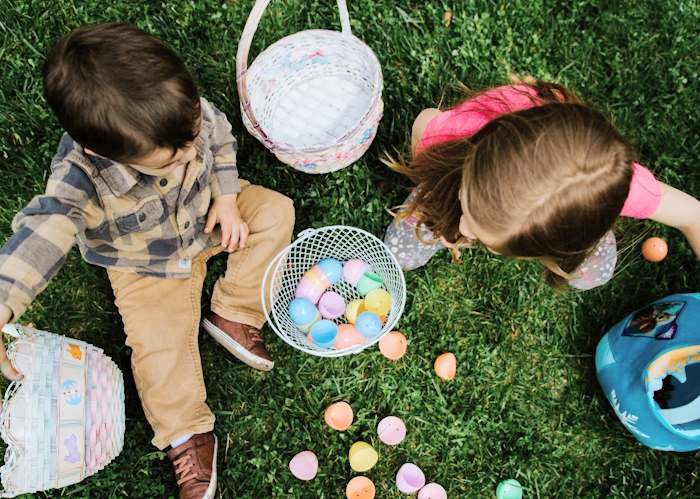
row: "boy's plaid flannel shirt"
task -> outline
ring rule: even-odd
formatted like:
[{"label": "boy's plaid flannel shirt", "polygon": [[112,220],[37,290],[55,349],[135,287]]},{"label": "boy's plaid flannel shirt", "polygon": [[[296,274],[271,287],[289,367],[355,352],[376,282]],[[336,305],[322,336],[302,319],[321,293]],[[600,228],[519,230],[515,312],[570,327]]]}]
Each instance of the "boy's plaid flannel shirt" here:
[{"label": "boy's plaid flannel shirt", "polygon": [[186,278],[190,276],[190,259],[216,242],[203,232],[211,199],[240,191],[236,160],[236,143],[225,115],[202,98],[203,127],[195,142],[197,157],[187,165],[184,180],[173,174],[162,177],[147,176],[126,165],[88,154],[65,133],[62,138],[52,164],[45,194],[35,197],[14,219],[12,225],[14,234],[0,250],[0,301],[12,309],[16,320],[61,267],[69,251],[77,240],[82,255],[87,262],[124,271],[166,278]]}]

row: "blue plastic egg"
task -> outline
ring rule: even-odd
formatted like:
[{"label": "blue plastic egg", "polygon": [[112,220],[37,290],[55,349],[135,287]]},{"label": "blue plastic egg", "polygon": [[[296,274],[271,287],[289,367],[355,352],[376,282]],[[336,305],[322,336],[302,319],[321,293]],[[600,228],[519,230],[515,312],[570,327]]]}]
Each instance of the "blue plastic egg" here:
[{"label": "blue plastic egg", "polygon": [[372,312],[363,312],[357,317],[355,325],[358,332],[363,336],[369,338],[376,336],[381,330],[382,325],[379,316]]},{"label": "blue plastic egg", "polygon": [[289,305],[288,312],[290,320],[297,326],[303,330],[320,319],[320,315],[315,305],[310,301],[304,298],[295,298]]},{"label": "blue plastic egg", "polygon": [[317,345],[326,348],[332,348],[335,342],[337,334],[337,326],[333,321],[323,319],[317,322],[311,327],[310,335],[313,342]]},{"label": "blue plastic egg", "polygon": [[317,265],[325,275],[328,280],[332,285],[336,283],[342,276],[343,266],[341,262],[335,259],[331,258],[326,258],[319,261]]}]

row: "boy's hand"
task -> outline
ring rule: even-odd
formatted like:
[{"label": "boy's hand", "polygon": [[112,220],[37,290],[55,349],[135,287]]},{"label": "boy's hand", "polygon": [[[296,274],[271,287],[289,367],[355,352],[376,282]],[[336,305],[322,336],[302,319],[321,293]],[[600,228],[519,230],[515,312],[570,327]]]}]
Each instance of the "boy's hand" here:
[{"label": "boy's hand", "polygon": [[[3,376],[4,376],[8,379],[15,381],[21,379],[22,376],[12,365],[7,355],[2,338],[0,338],[0,368]],[[12,317],[13,313],[6,305],[0,303],[0,330],[7,324]]]},{"label": "boy's hand", "polygon": [[217,223],[220,225],[222,234],[221,245],[229,252],[234,251],[237,247],[244,248],[246,244],[249,234],[249,229],[246,223],[242,219],[237,206],[237,194],[227,194],[215,198],[210,208],[204,232],[208,234],[211,233]]}]

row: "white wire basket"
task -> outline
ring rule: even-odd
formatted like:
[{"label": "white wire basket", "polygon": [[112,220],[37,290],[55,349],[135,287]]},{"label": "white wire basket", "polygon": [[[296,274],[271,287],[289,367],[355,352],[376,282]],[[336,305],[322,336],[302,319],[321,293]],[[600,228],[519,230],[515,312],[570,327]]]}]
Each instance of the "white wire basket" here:
[{"label": "white wire basket", "polygon": [[7,325],[2,331],[16,338],[8,349],[8,356],[23,378],[10,384],[6,391],[0,415],[0,435],[7,446],[0,474],[2,486],[0,497],[9,497],[67,486],[78,482],[102,469],[119,455],[123,447],[125,427],[124,388],[122,373],[110,358],[100,349],[81,341],[19,325]]},{"label": "white wire basket", "polygon": [[382,91],[383,79],[380,65],[376,56],[366,44],[352,34],[345,0],[337,0],[343,32],[324,30],[306,30],[283,38],[261,52],[249,67],[247,63],[251,42],[264,11],[270,0],[257,0],[248,18],[239,43],[236,59],[237,83],[243,122],[250,133],[261,142],[283,162],[303,172],[317,174],[333,172],[351,164],[361,157],[374,139],[383,111]]},{"label": "white wire basket", "polygon": [[[337,225],[316,229],[308,229],[299,234],[298,239],[281,251],[269,264],[264,275],[261,298],[268,323],[278,336],[291,346],[312,355],[324,357],[338,357],[360,352],[378,342],[383,336],[394,328],[404,310],[406,298],[406,288],[404,275],[395,257],[382,241],[368,232],[358,228]],[[392,297],[391,309],[379,334],[362,344],[342,349],[324,348],[308,341],[307,335],[292,322],[288,315],[289,304],[295,297],[296,288],[304,273],[324,258],[334,258],[342,262],[352,259],[361,259],[370,265],[371,270],[382,278],[384,288]],[[341,279],[328,289],[340,294],[348,304],[352,300],[363,298],[354,286]],[[333,321],[339,324],[346,322],[345,315]]]}]

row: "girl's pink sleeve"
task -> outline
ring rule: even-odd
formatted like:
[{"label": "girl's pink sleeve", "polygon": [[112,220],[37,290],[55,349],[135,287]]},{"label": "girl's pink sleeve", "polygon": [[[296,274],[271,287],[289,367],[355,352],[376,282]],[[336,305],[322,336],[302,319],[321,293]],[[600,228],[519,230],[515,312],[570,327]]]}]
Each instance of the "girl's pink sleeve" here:
[{"label": "girl's pink sleeve", "polygon": [[628,196],[622,210],[621,216],[642,219],[646,219],[653,215],[660,203],[662,195],[662,188],[661,184],[648,169],[641,165],[634,163],[632,164],[633,172]]}]

